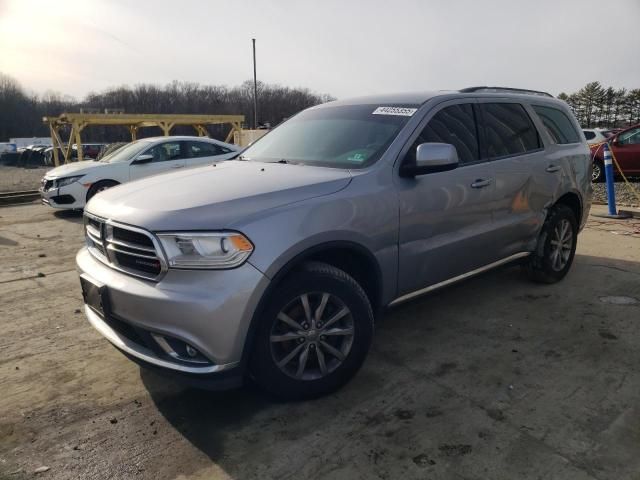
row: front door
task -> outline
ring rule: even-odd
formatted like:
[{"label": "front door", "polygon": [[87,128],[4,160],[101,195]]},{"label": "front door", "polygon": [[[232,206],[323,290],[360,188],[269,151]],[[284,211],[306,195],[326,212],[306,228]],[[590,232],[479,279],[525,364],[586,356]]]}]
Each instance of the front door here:
[{"label": "front door", "polygon": [[448,102],[434,113],[430,113],[402,153],[401,162],[414,162],[418,144],[429,142],[440,142],[455,145],[458,154],[460,165],[452,171],[425,174],[411,178],[397,178],[400,214],[398,296],[403,295],[460,275],[497,260],[493,254],[492,209],[495,181],[491,164],[482,159],[480,152],[475,108],[472,103]]},{"label": "front door", "polygon": [[130,166],[130,180],[138,179],[166,172],[174,171],[185,166],[184,142],[180,141],[168,141],[155,145],[143,152],[137,157],[151,155],[152,159],[143,163],[138,162],[134,159]]}]

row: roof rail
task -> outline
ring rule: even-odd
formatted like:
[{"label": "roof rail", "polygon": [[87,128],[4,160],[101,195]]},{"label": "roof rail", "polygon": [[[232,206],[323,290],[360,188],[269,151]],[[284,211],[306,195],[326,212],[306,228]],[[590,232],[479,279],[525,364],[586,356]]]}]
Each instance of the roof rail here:
[{"label": "roof rail", "polygon": [[462,93],[480,92],[491,93],[517,93],[534,95],[545,96],[549,97],[554,98],[552,95],[546,92],[533,90],[505,87],[474,86],[476,87],[470,87],[459,90]]}]

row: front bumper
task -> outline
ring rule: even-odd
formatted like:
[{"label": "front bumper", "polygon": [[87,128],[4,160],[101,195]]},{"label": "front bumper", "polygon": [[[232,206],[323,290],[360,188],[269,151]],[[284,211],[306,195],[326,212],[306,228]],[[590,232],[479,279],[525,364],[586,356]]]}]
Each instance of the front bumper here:
[{"label": "front bumper", "polygon": [[[92,326],[116,347],[138,363],[164,372],[182,376],[189,381],[199,377],[213,380],[217,376],[224,377],[230,371],[238,371],[248,330],[256,307],[268,283],[268,278],[248,263],[231,270],[171,270],[157,283],[133,277],[114,270],[94,258],[84,247],[76,256],[77,268],[81,275],[97,284],[105,285],[109,302],[108,318],[102,318],[85,304],[85,313]],[[115,328],[116,324],[128,326],[151,335],[163,335],[186,342],[199,350],[211,362],[205,365],[189,364],[172,358],[144,344],[135,336],[125,334],[126,330]]]},{"label": "front bumper", "polygon": [[59,188],[52,188],[45,191],[41,186],[39,190],[43,204],[59,209],[83,209],[86,203],[85,201],[87,192],[87,189],[79,182],[73,182],[75,183]]}]

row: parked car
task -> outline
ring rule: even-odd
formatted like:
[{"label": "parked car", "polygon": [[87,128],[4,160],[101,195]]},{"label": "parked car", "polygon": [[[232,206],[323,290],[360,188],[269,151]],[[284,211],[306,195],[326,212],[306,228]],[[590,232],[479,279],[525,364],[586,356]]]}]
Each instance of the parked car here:
[{"label": "parked car", "polygon": [[[614,162],[614,172],[619,176],[621,168],[623,174],[630,176],[640,176],[640,123],[622,130],[608,139],[608,144],[620,167],[620,170]],[[603,181],[605,177],[604,166],[604,151],[602,145],[590,146],[593,160],[592,175],[593,181],[598,182]]]},{"label": "parked car", "polygon": [[42,179],[40,191],[43,203],[59,209],[82,209],[88,200],[99,192],[128,181],[188,167],[202,166],[216,161],[225,160],[237,154],[238,147],[206,137],[159,137],[143,139],[131,143],[96,161],[91,160],[66,164],[48,171]]},{"label": "parked car", "polygon": [[133,182],[95,196],[85,208],[86,245],[76,257],[89,322],[116,347],[138,363],[206,388],[230,388],[248,376],[274,394],[291,400],[319,396],[339,388],[358,371],[371,345],[375,319],[383,309],[500,265],[520,261],[533,280],[548,283],[560,281],[571,268],[578,234],[586,222],[591,202],[591,165],[588,147],[567,104],[550,96],[507,89],[470,88],[461,91],[379,96],[331,102],[304,110],[256,141],[236,158],[212,168],[200,168]]},{"label": "parked car", "polygon": [[593,129],[582,129],[584,135],[589,145],[602,143],[602,142],[606,141],[609,135],[607,133],[610,131],[602,129],[595,128]]},{"label": "parked car", "polygon": [[[100,153],[105,146],[105,144],[99,143],[82,143],[82,153],[84,159],[97,159]],[[78,158],[77,145],[74,144],[72,147],[72,155],[74,158]]]},{"label": "parked car", "polygon": [[[83,156],[83,160],[94,160],[99,158],[106,145],[99,143],[93,143],[89,144],[82,144]],[[51,166],[55,165],[53,147],[50,146],[43,150],[45,165]],[[78,157],[77,145],[73,143],[71,153],[71,159],[76,160]],[[58,152],[58,157],[60,163],[64,162],[64,155],[61,149],[56,147]]]}]

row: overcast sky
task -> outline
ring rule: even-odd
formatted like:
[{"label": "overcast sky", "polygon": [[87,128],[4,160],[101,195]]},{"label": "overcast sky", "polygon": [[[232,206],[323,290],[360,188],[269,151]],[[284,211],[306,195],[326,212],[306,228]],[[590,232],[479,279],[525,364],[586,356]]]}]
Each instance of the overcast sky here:
[{"label": "overcast sky", "polygon": [[124,84],[148,83],[163,84],[176,80],[232,86],[252,77],[251,38],[257,38],[258,78],[264,82],[306,87],[318,93],[329,93],[339,98],[373,93],[458,88],[474,85],[497,85],[546,90],[554,94],[574,91],[593,79],[615,87],[640,88],[640,0],[532,0],[390,0],[386,1],[296,0],[0,0],[0,71],[18,79],[26,89],[40,93],[52,90],[82,98],[86,93]]}]

